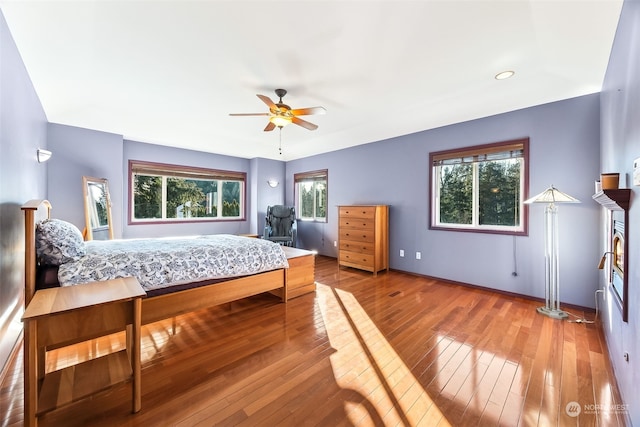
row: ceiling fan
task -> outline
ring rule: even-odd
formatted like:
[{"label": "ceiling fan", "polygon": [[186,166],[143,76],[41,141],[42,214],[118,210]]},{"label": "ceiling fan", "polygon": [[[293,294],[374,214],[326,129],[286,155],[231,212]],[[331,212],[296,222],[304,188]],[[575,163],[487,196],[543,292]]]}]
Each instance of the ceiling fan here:
[{"label": "ceiling fan", "polygon": [[291,123],[293,123],[309,130],[314,130],[319,127],[315,124],[311,123],[298,117],[307,115],[322,114],[326,114],[326,109],[322,106],[297,109],[292,109],[287,105],[283,103],[282,99],[288,92],[284,89],[276,89],[275,92],[279,99],[279,103],[274,103],[268,96],[257,94],[257,97],[261,99],[269,108],[269,113],[231,113],[230,116],[269,116],[269,122],[263,131],[271,131],[277,127],[281,128]]}]

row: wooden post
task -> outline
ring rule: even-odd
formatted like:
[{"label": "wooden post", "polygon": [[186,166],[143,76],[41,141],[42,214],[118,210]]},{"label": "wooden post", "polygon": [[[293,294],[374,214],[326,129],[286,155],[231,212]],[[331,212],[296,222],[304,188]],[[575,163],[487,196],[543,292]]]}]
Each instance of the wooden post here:
[{"label": "wooden post", "polygon": [[132,396],[132,412],[135,413],[140,412],[141,406],[141,334],[142,299],[138,297],[132,300],[133,308],[133,322],[132,333],[131,364],[133,373]]}]

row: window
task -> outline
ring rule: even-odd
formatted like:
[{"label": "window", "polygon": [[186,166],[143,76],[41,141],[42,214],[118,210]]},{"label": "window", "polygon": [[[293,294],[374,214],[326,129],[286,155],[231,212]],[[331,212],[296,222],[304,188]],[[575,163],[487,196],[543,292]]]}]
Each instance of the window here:
[{"label": "window", "polygon": [[209,221],[222,220],[242,220],[246,217],[244,208],[246,174],[242,172],[232,172],[136,161],[129,161],[130,191],[130,223]]},{"label": "window", "polygon": [[524,139],[430,153],[430,162],[432,170],[431,205],[431,228],[509,234],[527,234],[526,213],[523,203],[524,195],[528,193],[528,139]]},{"label": "window", "polygon": [[317,171],[294,174],[294,182],[295,186],[294,191],[295,203],[297,219],[322,222],[327,222],[327,208],[328,176],[327,170],[321,170]]}]

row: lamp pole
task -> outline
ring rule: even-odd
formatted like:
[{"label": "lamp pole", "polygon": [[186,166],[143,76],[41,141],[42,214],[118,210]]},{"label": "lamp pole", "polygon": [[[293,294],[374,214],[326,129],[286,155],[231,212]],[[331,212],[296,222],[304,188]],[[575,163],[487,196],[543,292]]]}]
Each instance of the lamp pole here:
[{"label": "lamp pole", "polygon": [[537,309],[538,312],[554,318],[561,319],[568,317],[568,313],[560,309],[559,280],[559,254],[558,231],[558,210],[555,203],[550,203],[545,209],[545,293],[545,306]]}]

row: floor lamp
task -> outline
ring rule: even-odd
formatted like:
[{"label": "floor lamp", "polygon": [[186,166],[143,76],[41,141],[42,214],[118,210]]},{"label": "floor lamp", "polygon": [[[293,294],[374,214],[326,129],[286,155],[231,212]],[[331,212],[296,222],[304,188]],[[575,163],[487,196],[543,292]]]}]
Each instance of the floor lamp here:
[{"label": "floor lamp", "polygon": [[528,204],[535,203],[546,203],[544,224],[545,222],[545,306],[537,309],[539,313],[558,319],[563,319],[568,317],[568,313],[560,309],[559,283],[558,240],[558,210],[556,204],[563,203],[580,203],[578,200],[562,192],[552,186],[541,193],[523,202]]}]

